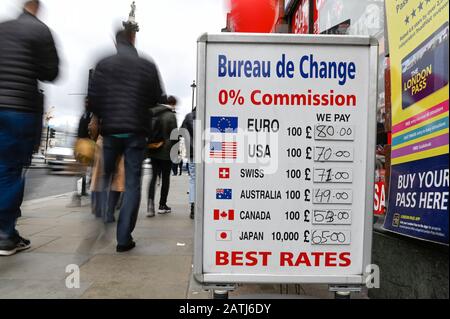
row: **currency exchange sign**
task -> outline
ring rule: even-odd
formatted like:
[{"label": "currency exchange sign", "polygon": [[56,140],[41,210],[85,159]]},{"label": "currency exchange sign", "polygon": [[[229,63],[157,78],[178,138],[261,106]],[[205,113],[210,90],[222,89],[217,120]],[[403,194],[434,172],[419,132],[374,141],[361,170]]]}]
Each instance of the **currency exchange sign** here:
[{"label": "currency exchange sign", "polygon": [[199,41],[199,104],[198,117],[203,125],[202,142],[197,144],[197,161],[203,160],[198,167],[195,273],[197,280],[208,283],[262,282],[362,283],[365,268],[370,262],[374,172],[377,45],[368,38],[334,37],[307,37],[287,35],[203,35]]}]

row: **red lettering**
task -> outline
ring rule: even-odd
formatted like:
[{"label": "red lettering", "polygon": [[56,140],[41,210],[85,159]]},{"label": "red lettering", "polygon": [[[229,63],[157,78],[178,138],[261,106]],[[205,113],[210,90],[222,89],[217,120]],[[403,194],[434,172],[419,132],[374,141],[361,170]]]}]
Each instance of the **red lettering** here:
[{"label": "red lettering", "polygon": [[326,253],[325,256],[325,267],[336,267],[337,265],[336,260],[337,262],[337,253]]},{"label": "red lettering", "polygon": [[341,262],[339,265],[341,267],[347,267],[351,265],[351,261],[350,256],[352,255],[348,252],[344,252],[339,255]]},{"label": "red lettering", "polygon": [[290,267],[294,266],[293,263],[292,258],[293,260],[294,255],[293,253],[285,252],[281,252],[280,255],[280,265],[281,267],[290,266]]},{"label": "red lettering", "polygon": [[261,105],[261,102],[257,101],[255,97],[257,94],[261,94],[261,90],[256,90],[252,92],[251,96],[251,100],[254,105]]},{"label": "red lettering", "polygon": [[298,258],[296,262],[296,266],[301,266],[299,265],[304,264],[308,267],[311,267],[311,263],[307,254],[307,253],[302,252],[304,253],[300,253]]},{"label": "red lettering", "polygon": [[252,267],[257,265],[258,263],[258,259],[255,257],[259,254],[256,252],[248,252],[246,255],[246,256],[248,260],[246,264],[246,266],[248,266]]},{"label": "red lettering", "polygon": [[315,267],[319,267],[321,263],[321,257],[325,254],[322,252],[314,252],[310,254],[314,257],[314,265]]},{"label": "red lettering", "polygon": [[242,266],[244,265],[243,260],[243,252],[232,252],[231,263],[232,266]]},{"label": "red lettering", "polygon": [[270,255],[271,257],[272,253],[270,252],[260,252],[259,255],[261,255],[263,257],[262,260],[262,264],[263,266],[267,266],[268,264],[268,259]]},{"label": "red lettering", "polygon": [[248,252],[236,251],[228,252],[220,251],[216,251],[216,266],[246,266],[253,267],[259,264],[263,266],[267,266],[269,257],[273,254],[270,252],[258,252],[254,251]]},{"label": "red lettering", "polygon": [[228,265],[229,261],[228,259],[229,257],[229,253],[225,252],[217,251],[216,254],[216,265],[219,266],[224,266]]},{"label": "red lettering", "polygon": [[[280,267],[298,267],[302,266],[311,267],[318,267],[322,266],[329,267],[349,267],[351,264],[351,252],[344,252],[339,254],[334,252],[313,252],[309,253],[305,252],[301,252],[297,255],[290,252],[280,252]],[[215,260],[216,266],[243,266],[254,267],[259,265],[264,266],[268,266],[269,258],[272,254],[271,252],[262,252],[252,251],[248,252],[238,251],[229,252],[223,251],[216,251]]]}]

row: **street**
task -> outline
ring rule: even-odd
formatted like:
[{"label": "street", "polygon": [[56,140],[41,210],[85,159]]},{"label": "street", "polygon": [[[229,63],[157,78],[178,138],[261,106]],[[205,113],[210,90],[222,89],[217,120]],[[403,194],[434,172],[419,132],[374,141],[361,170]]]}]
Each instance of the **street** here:
[{"label": "street", "polygon": [[[116,225],[105,225],[90,214],[89,200],[83,201],[83,206],[68,209],[66,204],[70,202],[71,178],[47,176],[44,171],[31,171],[31,184],[37,192],[33,196],[39,196],[38,188],[53,185],[48,191],[67,194],[62,196],[54,196],[44,201],[28,201],[22,206],[23,216],[18,222],[18,231],[32,241],[31,250],[0,260],[0,298],[24,299],[72,298],[92,299],[103,298],[174,298],[207,299],[212,297],[192,278],[193,246],[193,222],[189,217],[187,199],[188,177],[172,177],[169,201],[173,209],[172,214],[157,216],[153,218],[144,217],[146,201],[142,199],[139,217],[134,234],[137,244],[136,249],[124,255],[115,252],[115,237]],[[253,295],[278,297],[282,294],[287,297],[289,290],[296,298],[307,295],[323,298],[331,298],[326,285],[315,286],[303,284],[300,290],[293,286],[274,285],[240,285],[229,297],[236,298]],[[66,270],[69,265],[77,268],[80,274],[80,286],[76,289],[69,289],[66,282],[67,275]],[[146,196],[150,175],[146,174],[143,180],[143,197]],[[365,295],[355,295],[357,299]]]},{"label": "street", "polygon": [[25,191],[24,201],[31,200],[57,195],[64,194],[75,191],[76,187],[76,179],[71,176],[57,176],[48,174],[48,170],[44,169],[29,169],[26,174]]}]

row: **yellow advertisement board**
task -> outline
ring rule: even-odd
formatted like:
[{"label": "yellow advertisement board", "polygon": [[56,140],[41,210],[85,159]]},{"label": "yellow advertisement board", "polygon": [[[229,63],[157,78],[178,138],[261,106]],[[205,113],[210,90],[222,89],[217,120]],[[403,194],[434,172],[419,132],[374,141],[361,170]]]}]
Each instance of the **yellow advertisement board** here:
[{"label": "yellow advertisement board", "polygon": [[448,244],[448,183],[449,124],[448,113],[449,21],[449,0],[385,0],[391,67],[392,111],[392,163],[391,184],[388,213],[386,217],[385,228],[402,234],[427,240]]}]

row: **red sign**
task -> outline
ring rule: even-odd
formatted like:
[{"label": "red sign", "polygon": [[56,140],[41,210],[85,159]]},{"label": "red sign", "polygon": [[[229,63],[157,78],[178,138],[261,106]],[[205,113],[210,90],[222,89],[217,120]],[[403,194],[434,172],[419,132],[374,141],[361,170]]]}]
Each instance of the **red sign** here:
[{"label": "red sign", "polygon": [[324,4],[326,0],[315,0],[314,5],[314,12],[313,19],[314,23],[313,32],[315,34],[320,34],[319,21],[319,11]]},{"label": "red sign", "polygon": [[292,33],[297,34],[308,34],[309,32],[309,1],[307,0],[301,0],[298,5],[294,12],[292,20]]},{"label": "red sign", "polygon": [[386,182],[383,181],[375,183],[375,191],[374,210],[374,214],[379,216],[384,215],[385,215],[386,211],[386,200],[385,183]]}]

